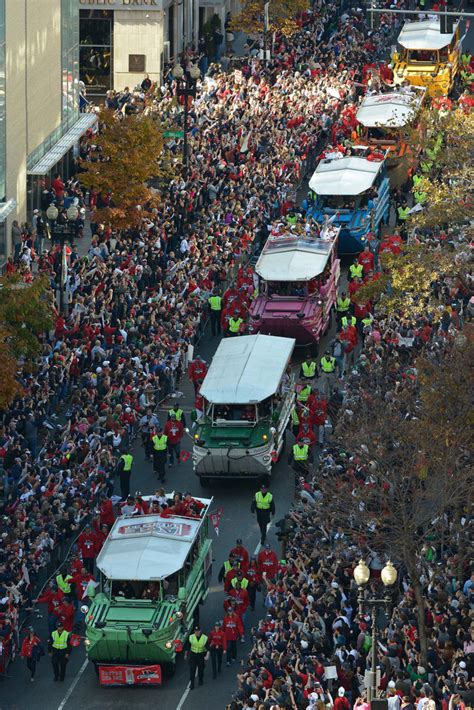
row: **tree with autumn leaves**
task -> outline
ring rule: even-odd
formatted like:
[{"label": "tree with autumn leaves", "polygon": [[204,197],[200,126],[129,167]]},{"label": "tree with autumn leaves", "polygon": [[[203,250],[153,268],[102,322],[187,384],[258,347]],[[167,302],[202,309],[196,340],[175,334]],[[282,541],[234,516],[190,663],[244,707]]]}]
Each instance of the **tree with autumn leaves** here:
[{"label": "tree with autumn leaves", "polygon": [[[298,16],[307,11],[309,4],[308,0],[272,0],[269,4],[269,25],[268,30],[270,33],[279,32],[286,36],[290,36],[296,33],[300,28],[298,21]],[[236,16],[232,18],[231,27],[234,31],[240,31],[252,35],[256,33],[263,33],[264,29],[264,12],[265,0],[243,0],[241,10]]]},{"label": "tree with autumn leaves", "polygon": [[86,187],[99,193],[107,206],[97,209],[94,213],[94,221],[99,222],[110,223],[113,227],[125,229],[137,226],[142,218],[142,206],[154,206],[155,196],[148,184],[152,179],[162,177],[166,170],[166,163],[163,158],[163,136],[161,128],[154,115],[131,115],[118,118],[112,111],[106,110],[100,115],[100,129],[98,134],[93,136],[89,142],[91,149],[88,160],[81,161],[82,172],[80,176],[81,183]]}]

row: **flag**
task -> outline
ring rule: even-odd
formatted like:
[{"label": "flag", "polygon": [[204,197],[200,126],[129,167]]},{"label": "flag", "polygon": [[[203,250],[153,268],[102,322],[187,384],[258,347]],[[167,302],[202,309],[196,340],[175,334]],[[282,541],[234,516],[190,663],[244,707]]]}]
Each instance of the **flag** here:
[{"label": "flag", "polygon": [[209,514],[209,517],[215,530],[216,535],[219,536],[219,523],[223,513],[223,508],[221,507]]}]

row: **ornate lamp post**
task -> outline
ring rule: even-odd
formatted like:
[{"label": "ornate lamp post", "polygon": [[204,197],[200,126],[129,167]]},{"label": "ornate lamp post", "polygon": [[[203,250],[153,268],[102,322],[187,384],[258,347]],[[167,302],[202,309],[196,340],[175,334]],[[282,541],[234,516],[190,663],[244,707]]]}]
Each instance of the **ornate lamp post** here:
[{"label": "ornate lamp post", "polygon": [[59,309],[61,314],[67,314],[67,305],[65,297],[65,287],[67,275],[67,261],[65,249],[66,242],[68,241],[72,244],[75,234],[72,223],[76,221],[79,213],[78,209],[75,205],[71,205],[66,212],[67,220],[67,224],[58,224],[57,220],[59,212],[55,205],[51,204],[46,211],[46,215],[51,224],[52,237],[53,241],[59,241],[60,245],[60,272],[59,295]]},{"label": "ornate lamp post", "polygon": [[197,82],[200,77],[200,70],[196,65],[192,64],[186,73],[181,65],[176,64],[171,72],[176,82],[177,97],[183,97],[184,105],[183,136],[183,161],[184,177],[186,180],[188,173],[188,141],[187,143],[188,129],[189,99],[196,98],[196,86]]},{"label": "ornate lamp post", "polygon": [[364,560],[360,560],[353,573],[354,579],[359,589],[358,597],[359,609],[359,613],[363,613],[365,609],[370,610],[372,626],[371,665],[371,669],[369,672],[369,682],[367,690],[367,699],[369,703],[377,698],[376,664],[377,656],[377,613],[380,608],[384,608],[389,612],[392,602],[392,594],[393,586],[397,579],[397,571],[389,560],[381,572],[381,579],[383,587],[381,596],[378,591],[374,593],[366,593],[367,585],[370,579],[370,570]]}]

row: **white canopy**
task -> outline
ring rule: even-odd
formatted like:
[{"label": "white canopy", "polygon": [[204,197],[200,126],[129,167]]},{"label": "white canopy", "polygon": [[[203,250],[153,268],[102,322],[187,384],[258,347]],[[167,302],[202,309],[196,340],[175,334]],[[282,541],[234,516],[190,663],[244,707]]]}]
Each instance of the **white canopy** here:
[{"label": "white canopy", "polygon": [[[299,238],[295,235],[287,234],[282,237],[269,237],[256,265],[256,271],[265,281],[307,281],[317,276],[323,272],[329,258],[335,239],[313,239],[305,237]],[[338,235],[339,228],[333,234]]]},{"label": "white canopy", "polygon": [[356,118],[364,127],[381,127],[396,128],[405,126],[416,114],[421,104],[423,98],[424,92],[412,92],[406,93],[395,92],[391,93],[381,94],[367,96],[364,98],[357,112]]},{"label": "white canopy", "polygon": [[365,158],[356,156],[349,156],[327,162],[321,161],[318,165],[309,182],[309,188],[319,195],[357,195],[369,189],[373,184],[384,161],[370,161]]},{"label": "white canopy", "polygon": [[453,38],[457,28],[457,23],[453,29],[453,33],[449,34],[441,34],[440,29],[440,21],[431,19],[418,22],[406,22],[397,40],[401,46],[409,50],[439,50],[450,44]]},{"label": "white canopy", "polygon": [[[124,516],[117,519],[97,559],[97,566],[109,580],[134,580],[147,581],[163,579],[182,569],[190,549],[204,520],[205,514],[199,519],[177,516],[166,518],[159,515]],[[205,504],[207,510],[213,499],[195,498]]]},{"label": "white canopy", "polygon": [[256,335],[235,337],[222,340],[215,354],[208,372],[199,392],[210,402],[216,404],[238,404],[257,403],[276,393],[282,377],[290,360],[295,343],[295,339],[262,335]]}]

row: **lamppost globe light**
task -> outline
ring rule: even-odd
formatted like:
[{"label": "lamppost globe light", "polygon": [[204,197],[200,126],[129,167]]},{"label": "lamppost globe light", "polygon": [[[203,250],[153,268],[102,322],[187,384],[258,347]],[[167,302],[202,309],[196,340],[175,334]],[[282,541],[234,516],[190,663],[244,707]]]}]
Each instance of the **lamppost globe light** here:
[{"label": "lamppost globe light", "polygon": [[199,67],[195,65],[191,65],[189,73],[192,80],[197,81],[200,77],[201,72],[200,71]]},{"label": "lamppost globe light", "polygon": [[355,581],[358,586],[364,586],[369,581],[370,577],[370,570],[366,564],[364,560],[360,560],[358,564],[354,569],[353,576]]},{"label": "lamppost globe light", "polygon": [[73,221],[77,219],[79,213],[78,209],[75,205],[71,205],[67,210],[67,216],[68,220]]},{"label": "lamppost globe light", "polygon": [[173,78],[178,80],[183,78],[184,74],[184,71],[181,65],[177,64],[173,68],[172,72]]},{"label": "lamppost globe light", "polygon": [[48,219],[52,221],[56,220],[57,218],[59,213],[57,207],[53,204],[51,204],[47,209],[46,214]]},{"label": "lamppost globe light", "polygon": [[384,567],[381,572],[381,577],[382,581],[385,586],[391,586],[396,583],[397,577],[397,571],[391,562],[392,561],[388,561]]}]

